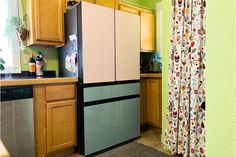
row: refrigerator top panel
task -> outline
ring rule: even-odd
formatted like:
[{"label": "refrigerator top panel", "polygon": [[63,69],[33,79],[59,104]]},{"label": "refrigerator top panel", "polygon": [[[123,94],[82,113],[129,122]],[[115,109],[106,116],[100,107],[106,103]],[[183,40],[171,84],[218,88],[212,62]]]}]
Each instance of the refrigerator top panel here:
[{"label": "refrigerator top panel", "polygon": [[84,83],[92,83],[115,82],[115,41],[114,37],[115,32],[114,9],[109,8],[102,6],[86,2],[81,2],[77,5],[72,7],[65,15],[65,33],[66,41],[65,46],[59,49],[60,69],[60,76],[75,76],[79,77],[79,82]]},{"label": "refrigerator top panel", "polygon": [[133,14],[121,11],[116,10],[115,13],[115,24],[116,32],[115,30],[116,41],[115,39],[116,47],[116,81],[133,80],[139,80],[140,78],[140,25],[140,16]]},{"label": "refrigerator top panel", "polygon": [[115,28],[114,23],[114,9],[113,9],[98,5],[84,2],[81,2],[81,22],[82,34],[81,47],[83,63],[83,83],[89,83],[110,82],[115,81],[115,58],[114,35]]}]

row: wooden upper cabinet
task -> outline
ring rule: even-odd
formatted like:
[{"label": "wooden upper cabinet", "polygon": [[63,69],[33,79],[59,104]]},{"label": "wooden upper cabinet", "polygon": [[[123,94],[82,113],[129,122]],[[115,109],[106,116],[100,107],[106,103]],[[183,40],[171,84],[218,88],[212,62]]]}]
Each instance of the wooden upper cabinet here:
[{"label": "wooden upper cabinet", "polygon": [[33,44],[39,45],[60,46],[64,44],[64,14],[63,14],[65,2],[62,0],[51,1],[47,0],[28,0],[27,10],[27,14],[29,18],[28,23],[29,21],[29,29],[30,29],[28,45],[35,45]]},{"label": "wooden upper cabinet", "polygon": [[139,9],[138,9],[135,7],[130,6],[122,3],[120,3],[119,6],[119,10],[131,13],[136,14],[138,15],[139,13]]},{"label": "wooden upper cabinet", "polygon": [[75,107],[76,101],[74,100],[70,100],[66,101],[61,101],[57,102],[47,103],[47,116],[46,114],[47,120],[47,151],[48,153],[65,148],[69,147],[70,146],[74,146],[76,142],[75,127],[76,126],[75,121]]},{"label": "wooden upper cabinet", "polygon": [[152,10],[144,9],[139,7],[133,6],[129,4],[123,3],[119,3],[119,10],[131,13],[140,15],[140,35],[141,33],[140,40],[141,38],[140,45],[141,51],[146,52],[153,52],[155,48],[155,43],[154,45],[155,39],[155,15],[153,11]]},{"label": "wooden upper cabinet", "polygon": [[154,49],[154,37],[155,31],[154,27],[155,23],[155,15],[153,13],[144,11],[140,11],[141,23],[141,50],[148,51],[153,51]]},{"label": "wooden upper cabinet", "polygon": [[96,4],[111,8],[116,8],[116,0],[95,0],[95,2]]},{"label": "wooden upper cabinet", "polygon": [[[82,0],[83,1],[93,3],[96,1],[94,0]],[[80,1],[81,1],[81,0],[80,0]]]}]

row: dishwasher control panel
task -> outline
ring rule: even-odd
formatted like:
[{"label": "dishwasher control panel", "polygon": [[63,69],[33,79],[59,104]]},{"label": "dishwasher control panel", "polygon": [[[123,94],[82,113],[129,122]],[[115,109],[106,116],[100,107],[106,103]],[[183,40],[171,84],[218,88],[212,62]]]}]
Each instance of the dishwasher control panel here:
[{"label": "dishwasher control panel", "polygon": [[14,86],[12,87],[2,87],[1,90],[1,101],[7,101],[21,99],[31,98],[33,97],[32,86]]}]

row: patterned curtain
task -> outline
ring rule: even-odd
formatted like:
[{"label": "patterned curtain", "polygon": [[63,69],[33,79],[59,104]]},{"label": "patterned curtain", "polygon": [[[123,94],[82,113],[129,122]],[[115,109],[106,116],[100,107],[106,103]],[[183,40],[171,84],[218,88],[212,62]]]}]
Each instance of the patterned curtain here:
[{"label": "patterned curtain", "polygon": [[206,40],[205,19],[205,12],[206,4],[205,0],[172,0],[172,21],[171,48],[169,66],[169,81],[168,85],[169,89],[169,96],[167,112],[167,126],[165,134],[165,144],[170,149],[173,154],[181,154],[185,157],[187,156],[194,157],[204,157],[206,148],[205,143],[205,61],[205,44]]}]

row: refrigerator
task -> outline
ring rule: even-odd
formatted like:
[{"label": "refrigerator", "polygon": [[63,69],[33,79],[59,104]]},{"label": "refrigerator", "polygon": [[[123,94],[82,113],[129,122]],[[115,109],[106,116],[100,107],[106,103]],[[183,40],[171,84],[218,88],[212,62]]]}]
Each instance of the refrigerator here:
[{"label": "refrigerator", "polygon": [[79,78],[77,97],[78,102],[77,107],[77,146],[76,150],[80,153],[86,156],[94,154],[135,138],[140,137],[140,85],[139,81],[140,77],[139,55],[140,47],[140,16],[120,11],[86,2],[80,2],[65,13],[65,45],[59,49],[59,72],[60,76],[65,77],[73,76]]}]

